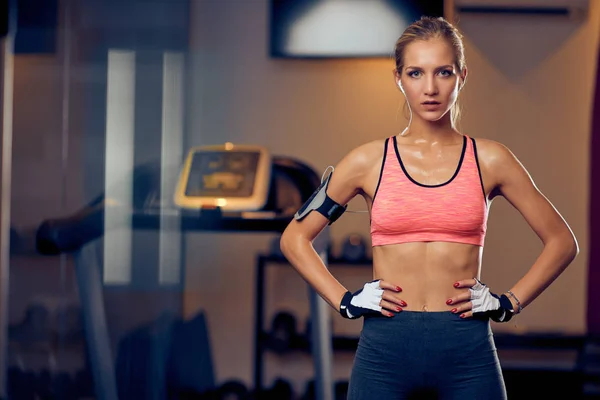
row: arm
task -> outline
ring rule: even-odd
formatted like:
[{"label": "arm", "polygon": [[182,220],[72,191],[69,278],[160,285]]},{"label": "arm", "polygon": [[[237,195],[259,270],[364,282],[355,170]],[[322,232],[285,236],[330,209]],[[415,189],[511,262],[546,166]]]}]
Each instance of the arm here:
[{"label": "arm", "polygon": [[[483,164],[494,184],[494,190],[492,195],[501,195],[514,207],[518,210],[543,243],[543,250],[531,268],[511,289],[514,294],[520,301],[521,307],[525,307],[533,301],[563,272],[579,252],[577,241],[568,225],[549,201],[537,188],[526,170],[509,149],[495,142],[482,140],[481,147]],[[516,311],[516,300],[508,295],[511,300]]]},{"label": "arm", "polygon": [[[334,309],[339,310],[341,301],[347,290],[329,271],[313,247],[312,242],[328,224],[330,220],[314,210],[301,221],[292,220],[282,235],[280,243],[281,250],[286,258],[308,284]],[[351,152],[337,165],[329,183],[327,191],[328,196],[339,204],[344,205],[357,195],[363,192],[364,182],[372,178],[373,172],[378,173],[381,164],[383,145],[382,141],[375,141],[359,147]],[[381,287],[389,284],[381,282]]]}]

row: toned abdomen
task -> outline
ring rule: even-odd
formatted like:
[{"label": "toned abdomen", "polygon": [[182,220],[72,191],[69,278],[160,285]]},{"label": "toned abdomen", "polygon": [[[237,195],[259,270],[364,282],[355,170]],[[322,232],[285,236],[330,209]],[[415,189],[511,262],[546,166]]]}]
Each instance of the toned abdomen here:
[{"label": "toned abdomen", "polygon": [[481,260],[482,251],[480,246],[446,242],[416,242],[373,247],[374,279],[382,279],[399,286],[403,289],[399,296],[407,303],[405,310],[420,311],[448,311],[455,307],[447,304],[445,300],[469,289],[457,289],[453,287],[455,281],[478,277]]}]

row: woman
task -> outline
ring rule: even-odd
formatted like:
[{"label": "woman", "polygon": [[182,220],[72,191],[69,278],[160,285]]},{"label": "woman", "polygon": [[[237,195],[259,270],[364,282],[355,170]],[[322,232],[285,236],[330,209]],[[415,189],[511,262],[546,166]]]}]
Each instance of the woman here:
[{"label": "woman", "polygon": [[[455,126],[457,114],[456,101],[467,77],[462,39],[457,30],[444,19],[424,17],[407,28],[396,44],[394,77],[409,106],[411,117],[408,127],[399,135],[360,146],[343,158],[311,200],[304,205],[282,235],[281,248],[288,260],[308,283],[336,310],[345,318],[365,318],[350,380],[348,399],[406,399],[423,390],[435,392],[442,399],[506,399],[506,392],[491,332],[489,319],[504,323],[528,305],[561,274],[578,253],[578,245],[569,227],[552,205],[538,190],[522,165],[504,145],[490,140],[472,138],[460,133]],[[497,196],[504,196],[523,216],[545,245],[532,268],[511,288],[499,296],[478,280],[490,202]],[[353,294],[331,275],[313,248],[311,243],[324,227],[342,214],[347,203],[358,194],[364,198],[370,211],[373,254],[373,280]]]}]

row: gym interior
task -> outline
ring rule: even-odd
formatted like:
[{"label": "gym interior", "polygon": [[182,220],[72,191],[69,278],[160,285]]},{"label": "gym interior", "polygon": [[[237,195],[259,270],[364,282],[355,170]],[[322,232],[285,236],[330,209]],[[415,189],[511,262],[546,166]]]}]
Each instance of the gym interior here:
[{"label": "gym interior", "polygon": [[[184,400],[191,399],[344,400],[362,322],[342,319],[312,291],[281,254],[278,238],[295,213],[321,183],[323,172],[360,144],[396,134],[408,124],[402,96],[393,83],[392,45],[414,13],[438,13],[455,22],[463,34],[470,79],[460,97],[463,110],[459,128],[471,136],[502,141],[518,156],[547,196],[570,224],[582,250],[576,260],[534,303],[509,323],[492,325],[509,399],[600,399],[600,250],[591,243],[600,237],[600,214],[593,208],[600,197],[600,0],[491,1],[277,0],[3,0],[2,7],[1,105],[2,129],[0,235],[0,399]],[[491,207],[481,278],[492,287],[511,287],[534,262],[543,244],[519,214],[502,198]],[[372,277],[371,243],[365,202],[357,197],[338,221],[326,228],[313,245],[332,273],[348,288],[358,288]],[[391,40],[369,35],[391,19]],[[347,46],[362,34],[366,46]]]}]

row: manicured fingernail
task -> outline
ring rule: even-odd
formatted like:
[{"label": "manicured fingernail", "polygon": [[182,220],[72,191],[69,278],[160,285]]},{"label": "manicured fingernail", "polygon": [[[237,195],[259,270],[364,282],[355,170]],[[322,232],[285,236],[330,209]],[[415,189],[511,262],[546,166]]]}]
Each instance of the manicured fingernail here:
[{"label": "manicured fingernail", "polygon": [[457,283],[456,281],[454,284],[454,287],[458,287],[459,285],[458,281]]},{"label": "manicured fingernail", "polygon": [[460,317],[461,318],[465,318],[465,314],[461,314]]},{"label": "manicured fingernail", "polygon": [[449,305],[452,304],[452,299],[448,299],[446,303],[447,304]]},{"label": "manicured fingernail", "polygon": [[401,305],[404,307],[408,306],[407,305],[407,303],[403,301],[402,300]]},{"label": "manicured fingernail", "polygon": [[451,310],[452,313],[456,313],[457,311],[457,309],[455,308]]},{"label": "manicured fingernail", "polygon": [[400,312],[402,309],[400,307],[396,307],[396,311]]},{"label": "manicured fingernail", "polygon": [[399,291],[403,290],[398,286],[396,286],[396,290]]}]

